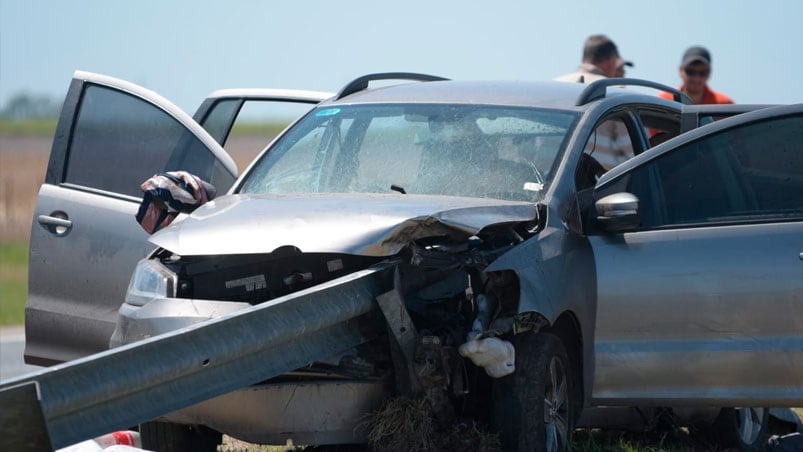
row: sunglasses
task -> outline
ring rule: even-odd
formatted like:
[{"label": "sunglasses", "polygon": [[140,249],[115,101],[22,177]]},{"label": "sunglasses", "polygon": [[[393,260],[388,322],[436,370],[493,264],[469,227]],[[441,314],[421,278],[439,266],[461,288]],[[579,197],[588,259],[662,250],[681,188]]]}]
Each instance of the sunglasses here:
[{"label": "sunglasses", "polygon": [[684,68],[684,71],[687,76],[694,77],[692,76],[706,77],[710,74],[708,70],[696,70],[689,68]]}]

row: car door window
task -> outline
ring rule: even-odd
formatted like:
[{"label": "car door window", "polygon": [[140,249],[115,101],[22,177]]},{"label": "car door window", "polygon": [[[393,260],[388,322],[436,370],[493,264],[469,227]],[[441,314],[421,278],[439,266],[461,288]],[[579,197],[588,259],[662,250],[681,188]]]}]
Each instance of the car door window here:
[{"label": "car door window", "polygon": [[74,127],[64,174],[64,182],[139,198],[142,194],[139,184],[157,172],[175,170],[186,170],[219,187],[229,187],[234,178],[199,140],[182,125],[165,112],[154,108],[151,104],[132,95],[123,95],[118,91],[100,86],[91,85],[86,88],[81,101],[81,105]]},{"label": "car door window", "polygon": [[687,225],[706,225],[720,223],[771,221],[803,218],[803,197],[796,195],[803,192],[803,147],[799,139],[803,131],[803,115],[772,119],[732,128],[684,145],[634,171],[631,176],[628,190],[641,200],[642,228],[646,229]]},{"label": "car door window", "polygon": [[587,140],[576,174],[576,188],[580,190],[594,186],[599,177],[612,168],[634,156],[634,144],[625,121],[623,117],[612,117],[604,120],[596,127]]},{"label": "car door window", "polygon": [[637,114],[643,130],[647,139],[647,147],[652,147],[662,143],[680,134],[681,125],[680,124],[680,114],[675,111],[671,111],[648,108],[638,108]]}]

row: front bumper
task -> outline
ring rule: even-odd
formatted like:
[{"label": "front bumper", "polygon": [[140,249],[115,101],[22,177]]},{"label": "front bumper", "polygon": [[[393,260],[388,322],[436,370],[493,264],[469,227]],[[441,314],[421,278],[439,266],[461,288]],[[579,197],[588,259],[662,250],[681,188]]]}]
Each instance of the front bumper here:
[{"label": "front bumper", "polygon": [[[204,425],[236,438],[255,443],[285,445],[289,440],[296,444],[328,444],[361,443],[366,441],[367,429],[359,427],[365,423],[365,415],[379,409],[382,402],[393,390],[387,379],[329,379],[297,381],[267,382],[223,395],[163,416],[159,420],[178,423]],[[222,317],[251,306],[247,303],[165,298],[152,301],[141,307],[124,303],[119,310],[119,318],[110,342],[112,348],[183,328],[215,318]]]},{"label": "front bumper", "polygon": [[378,410],[391,389],[389,383],[380,381],[327,380],[316,381],[261,384],[214,398],[164,416],[162,420],[179,423],[205,425],[233,437],[253,443],[281,445],[290,444],[308,444],[317,445],[366,443],[368,432],[366,415]]},{"label": "front bumper", "polygon": [[242,310],[252,305],[246,303],[170,298],[164,298],[151,301],[143,306],[135,306],[124,302],[119,310],[118,320],[110,340],[109,347],[113,348],[176,330]]}]

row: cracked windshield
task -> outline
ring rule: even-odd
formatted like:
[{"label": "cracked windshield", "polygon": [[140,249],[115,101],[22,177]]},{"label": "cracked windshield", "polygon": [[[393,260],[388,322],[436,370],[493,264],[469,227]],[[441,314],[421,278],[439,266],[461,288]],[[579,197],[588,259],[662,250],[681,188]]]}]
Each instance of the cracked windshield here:
[{"label": "cracked windshield", "polygon": [[329,107],[314,110],[291,130],[265,155],[246,179],[240,191],[244,193],[394,193],[479,197],[518,201],[535,201],[541,198],[549,183],[576,115],[568,112],[535,109],[469,105],[384,105]]}]

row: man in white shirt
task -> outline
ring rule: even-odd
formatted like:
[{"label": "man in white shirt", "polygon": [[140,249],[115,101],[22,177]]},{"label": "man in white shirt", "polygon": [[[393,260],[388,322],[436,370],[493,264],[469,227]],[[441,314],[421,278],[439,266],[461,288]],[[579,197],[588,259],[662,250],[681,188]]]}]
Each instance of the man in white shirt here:
[{"label": "man in white shirt", "polygon": [[557,81],[589,83],[601,79],[611,77],[615,77],[624,66],[631,66],[634,64],[620,57],[616,44],[609,38],[605,35],[592,35],[587,38],[584,47],[582,62],[576,72],[568,74],[555,78]]}]

